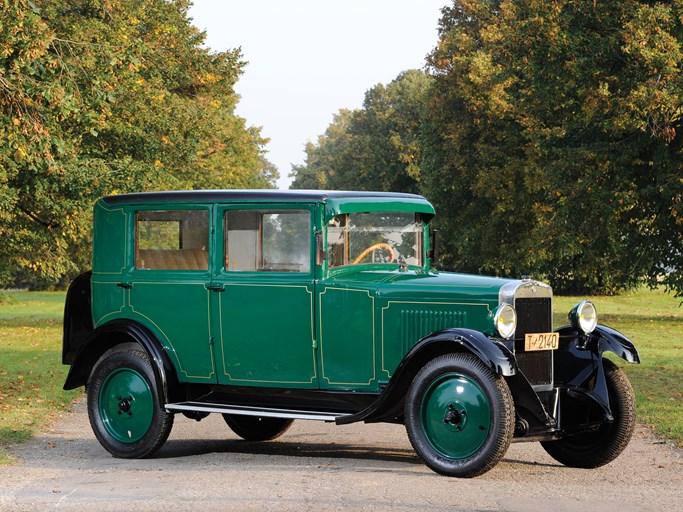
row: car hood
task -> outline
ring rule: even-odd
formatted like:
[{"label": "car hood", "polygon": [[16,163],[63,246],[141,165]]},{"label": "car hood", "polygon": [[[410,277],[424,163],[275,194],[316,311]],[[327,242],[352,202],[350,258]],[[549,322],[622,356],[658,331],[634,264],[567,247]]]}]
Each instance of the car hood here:
[{"label": "car hood", "polygon": [[341,285],[345,287],[356,287],[374,291],[376,297],[386,299],[394,298],[403,300],[434,301],[468,300],[498,304],[500,288],[514,280],[447,272],[394,271],[372,270],[366,270],[338,275],[334,280],[335,285]]}]

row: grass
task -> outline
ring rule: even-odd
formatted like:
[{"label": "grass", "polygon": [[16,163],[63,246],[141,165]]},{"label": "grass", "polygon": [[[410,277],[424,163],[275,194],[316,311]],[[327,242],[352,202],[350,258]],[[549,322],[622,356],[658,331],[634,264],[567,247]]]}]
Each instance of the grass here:
[{"label": "grass", "polygon": [[25,441],[67,408],[79,393],[78,391],[66,392],[61,389],[68,369],[61,364],[61,345],[64,292],[1,292],[4,298],[0,303],[0,465],[11,462],[12,458],[7,449],[11,445]]},{"label": "grass", "polygon": [[[61,364],[62,319],[64,292],[2,292],[0,303],[0,464],[8,464],[12,459],[7,447],[27,440],[67,408],[80,391],[65,392],[61,389],[68,369]],[[640,290],[614,297],[594,297],[600,322],[620,331],[631,339],[639,349],[642,365],[632,365],[612,356],[626,372],[636,391],[639,421],[653,428],[659,434],[674,441],[679,447],[683,445],[683,307],[679,307],[680,300],[661,291]],[[583,297],[555,297],[555,327],[566,324],[566,312]]]}]

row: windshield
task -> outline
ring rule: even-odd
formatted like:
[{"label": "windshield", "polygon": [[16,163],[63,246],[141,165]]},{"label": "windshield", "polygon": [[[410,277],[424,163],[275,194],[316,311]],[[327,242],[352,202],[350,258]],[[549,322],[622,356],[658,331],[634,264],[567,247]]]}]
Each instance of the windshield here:
[{"label": "windshield", "polygon": [[329,268],[370,263],[396,263],[401,265],[418,266],[422,265],[422,227],[415,214],[410,212],[372,212],[339,215],[330,220],[327,231],[328,261]]}]

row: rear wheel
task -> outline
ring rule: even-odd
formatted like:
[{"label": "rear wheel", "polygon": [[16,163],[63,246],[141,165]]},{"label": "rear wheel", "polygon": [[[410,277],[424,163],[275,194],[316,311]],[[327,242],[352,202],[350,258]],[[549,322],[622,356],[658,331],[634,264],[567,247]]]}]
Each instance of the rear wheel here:
[{"label": "rear wheel", "polygon": [[492,468],[506,454],[514,431],[514,403],[507,384],[476,357],[466,354],[448,354],[430,361],[416,376],[408,391],[405,406],[405,423],[409,438],[416,452],[428,467],[440,474],[459,477],[472,477],[480,475]]},{"label": "rear wheel", "polygon": [[635,425],[636,415],[634,393],[628,380],[621,370],[611,361],[604,359],[603,361],[611,411],[613,416],[613,422],[601,425],[592,431],[579,434],[554,441],[549,441],[541,443],[546,452],[559,462],[567,466],[581,468],[594,468],[602,466],[611,462],[621,454],[630,441]]},{"label": "rear wheel", "polygon": [[100,444],[115,457],[124,458],[143,458],[151,455],[159,449],[167,439],[173,424],[173,415],[168,413],[163,409],[158,395],[155,376],[148,356],[143,350],[127,345],[123,347],[116,347],[107,352],[98,362],[92,371],[88,386],[88,413],[91,426]]},{"label": "rear wheel", "polygon": [[226,423],[235,434],[248,441],[266,441],[276,439],[286,432],[292,426],[293,419],[266,417],[222,414]]}]

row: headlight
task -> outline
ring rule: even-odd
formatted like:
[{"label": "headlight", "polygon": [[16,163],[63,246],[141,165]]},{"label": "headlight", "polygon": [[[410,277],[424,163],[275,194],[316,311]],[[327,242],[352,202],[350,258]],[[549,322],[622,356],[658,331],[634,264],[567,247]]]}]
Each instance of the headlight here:
[{"label": "headlight", "polygon": [[569,314],[569,320],[572,326],[577,329],[582,331],[587,334],[593,332],[597,325],[597,312],[593,303],[588,300],[583,300],[575,306],[572,309]]},{"label": "headlight", "polygon": [[503,304],[496,309],[494,315],[494,326],[499,336],[505,339],[509,339],[514,336],[517,322],[516,314],[514,308],[508,304]]}]

